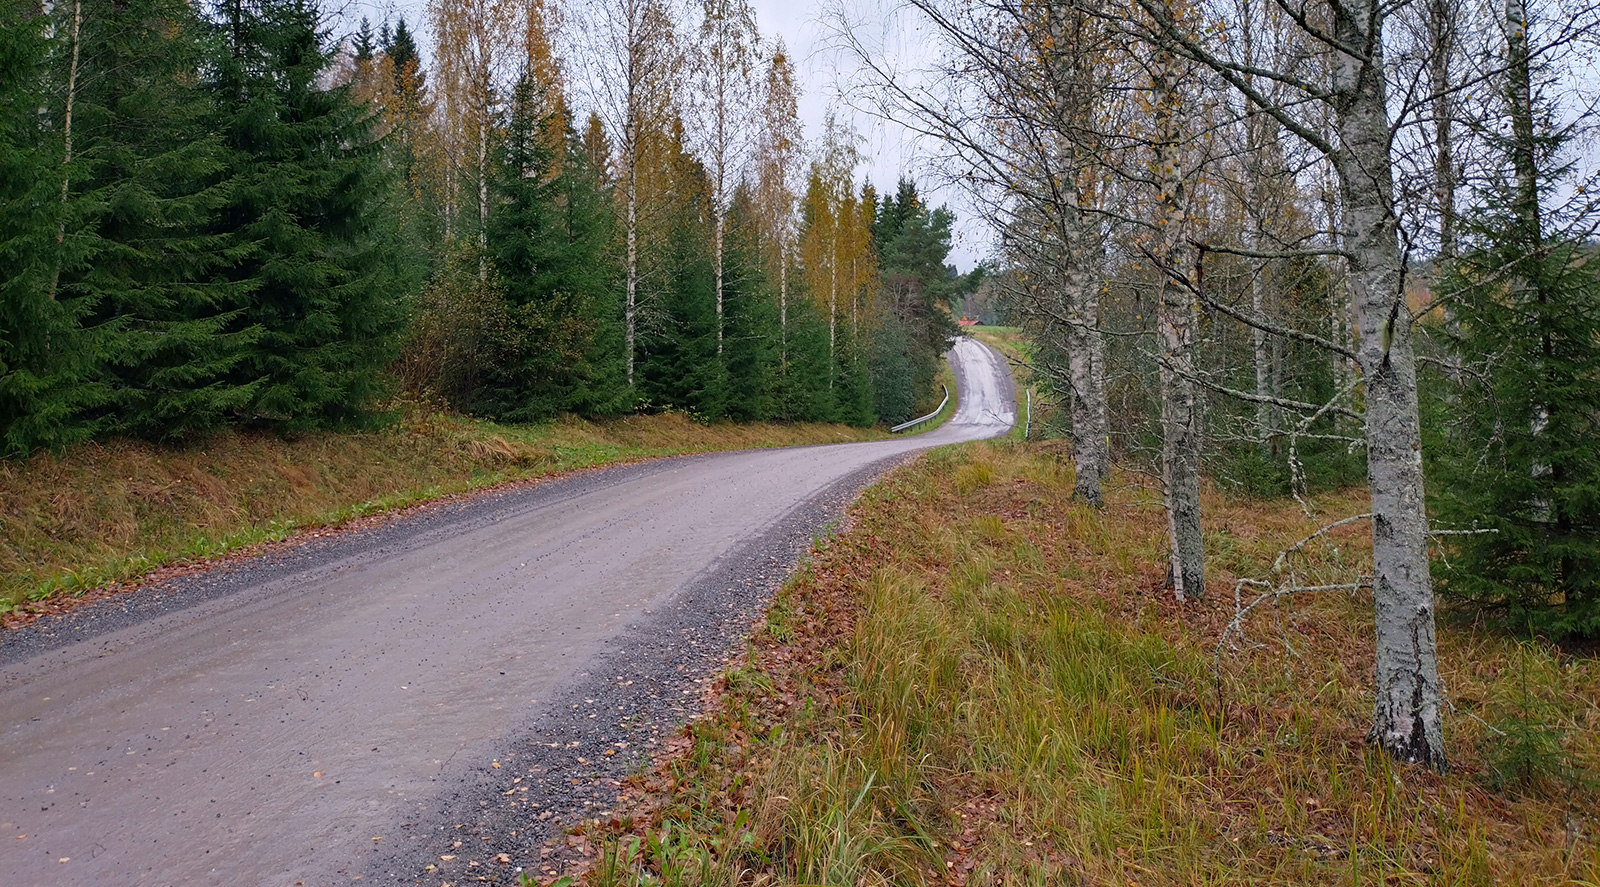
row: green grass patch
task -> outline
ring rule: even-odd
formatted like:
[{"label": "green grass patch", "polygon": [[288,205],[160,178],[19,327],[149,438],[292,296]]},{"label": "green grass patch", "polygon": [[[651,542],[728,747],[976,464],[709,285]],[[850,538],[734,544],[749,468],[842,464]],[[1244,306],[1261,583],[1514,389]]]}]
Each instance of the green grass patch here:
[{"label": "green grass patch", "polygon": [[[1158,497],[1136,476],[1114,478],[1103,511],[1073,503],[1071,461],[1054,445],[995,442],[940,449],[867,492],[850,523],[781,594],[748,659],[725,680],[719,709],[687,730],[688,748],[635,781],[642,798],[627,830],[592,829],[618,863],[589,873],[591,885],[744,884],[1581,885],[1600,883],[1595,774],[1600,773],[1600,663],[1447,620],[1440,624],[1441,668],[1455,708],[1447,726],[1452,770],[1445,776],[1396,764],[1365,743],[1372,648],[1371,597],[1341,593],[1290,600],[1248,622],[1244,640],[1214,655],[1233,608],[1233,578],[1266,575],[1279,551],[1316,529],[1294,503],[1233,502],[1208,493],[1207,530],[1215,552],[1210,600],[1179,607],[1162,588],[1165,544]],[[1330,582],[1371,568],[1365,526],[1329,532],[1295,559],[1293,567],[1307,582]],[[1365,510],[1356,493],[1339,493],[1314,503],[1328,514]]]}]

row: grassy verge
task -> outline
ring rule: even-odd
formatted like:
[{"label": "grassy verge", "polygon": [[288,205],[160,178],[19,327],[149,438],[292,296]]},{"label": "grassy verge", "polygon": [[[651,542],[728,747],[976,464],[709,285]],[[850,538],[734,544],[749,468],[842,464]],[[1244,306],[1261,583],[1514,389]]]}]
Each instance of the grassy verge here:
[{"label": "grassy verge", "polygon": [[80,447],[60,456],[42,454],[24,462],[0,462],[0,615],[11,625],[63,603],[61,596],[143,576],[155,569],[211,558],[315,528],[479,488],[570,470],[657,456],[727,449],[834,442],[884,436],[843,426],[715,423],[707,426],[673,413],[594,422],[571,418],[535,426],[501,426],[485,422],[419,414],[393,428],[369,434],[308,434],[292,438],[230,433],[182,449],[119,441]]},{"label": "grassy verge", "polygon": [[942,385],[949,395],[943,406],[934,417],[925,424],[905,432],[910,435],[922,434],[933,430],[945,424],[957,410],[959,406],[959,392],[954,374],[948,363],[941,361],[935,380],[936,384]]},{"label": "grassy verge", "polygon": [[[605,848],[586,877],[591,885],[880,884],[1279,884],[1600,884],[1595,774],[1600,772],[1600,663],[1447,621],[1440,628],[1443,677],[1455,707],[1448,726],[1453,769],[1444,776],[1395,764],[1363,742],[1370,711],[1371,600],[1344,593],[1289,599],[1249,621],[1244,640],[1217,656],[1219,637],[1234,611],[1232,578],[1266,575],[1278,553],[1315,528],[1295,505],[1207,498],[1213,598],[1180,608],[1163,590],[1163,529],[1158,495],[1126,477],[1114,478],[1101,511],[1073,503],[1070,458],[1054,446],[997,442],[938,450],[871,490],[853,510],[850,530],[820,546],[811,565],[779,595],[745,662],[727,674],[714,712],[685,731],[682,751],[636,779],[631,815],[590,834]],[[1367,529],[1349,525],[1310,544],[1293,562],[1307,582],[1339,581],[1367,569]],[[1318,503],[1329,514],[1364,510],[1352,492]]]}]

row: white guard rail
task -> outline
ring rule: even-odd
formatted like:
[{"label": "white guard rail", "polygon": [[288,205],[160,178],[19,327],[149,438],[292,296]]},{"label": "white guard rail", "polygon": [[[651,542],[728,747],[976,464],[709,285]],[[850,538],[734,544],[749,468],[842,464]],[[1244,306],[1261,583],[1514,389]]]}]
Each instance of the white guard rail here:
[{"label": "white guard rail", "polygon": [[890,429],[890,433],[897,433],[914,427],[937,417],[942,411],[948,402],[949,394],[947,386],[941,385],[944,392],[944,397],[938,408],[926,415],[895,426]]}]

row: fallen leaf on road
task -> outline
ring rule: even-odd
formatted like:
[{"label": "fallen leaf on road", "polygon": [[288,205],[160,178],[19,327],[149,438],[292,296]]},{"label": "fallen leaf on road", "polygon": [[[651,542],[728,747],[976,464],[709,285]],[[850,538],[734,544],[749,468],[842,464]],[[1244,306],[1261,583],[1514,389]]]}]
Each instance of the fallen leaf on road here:
[{"label": "fallen leaf on road", "polygon": [[457,857],[453,855],[441,855],[440,858],[443,861],[450,861]]}]

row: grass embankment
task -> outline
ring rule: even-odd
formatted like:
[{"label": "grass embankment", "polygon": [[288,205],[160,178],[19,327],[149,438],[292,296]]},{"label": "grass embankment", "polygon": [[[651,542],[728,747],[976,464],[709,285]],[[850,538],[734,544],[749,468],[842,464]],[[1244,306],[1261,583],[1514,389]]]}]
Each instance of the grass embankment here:
[{"label": "grass embankment", "polygon": [[[1600,663],[1446,620],[1440,626],[1442,673],[1456,711],[1448,720],[1449,775],[1398,765],[1363,742],[1371,707],[1372,605],[1367,593],[1303,596],[1257,612],[1243,641],[1215,659],[1219,637],[1234,612],[1232,577],[1266,575],[1278,553],[1316,528],[1293,504],[1206,499],[1212,599],[1179,607],[1163,589],[1164,540],[1158,494],[1121,475],[1110,484],[1104,511],[1073,503],[1071,462],[1058,445],[1000,442],[939,450],[872,489],[854,509],[850,529],[821,546],[812,563],[778,597],[744,664],[727,674],[717,709],[685,732],[682,752],[639,779],[635,814],[617,824],[588,880],[593,885],[650,884],[1143,884],[1575,884],[1600,883],[1594,774],[1600,773]],[[1292,564],[1306,583],[1346,581],[1370,567],[1368,529],[1350,524],[1308,545]],[[1331,516],[1365,510],[1353,492],[1319,503]]]},{"label": "grass embankment", "polygon": [[535,426],[511,426],[419,413],[392,428],[367,434],[319,433],[292,437],[225,433],[182,449],[127,442],[84,445],[59,456],[44,453],[22,462],[0,462],[0,614],[12,625],[99,585],[137,578],[164,566],[202,560],[322,527],[452,494],[563,471],[663,455],[781,445],[827,443],[884,436],[878,432],[831,425],[701,424],[675,413],[592,422],[571,418]]}]

